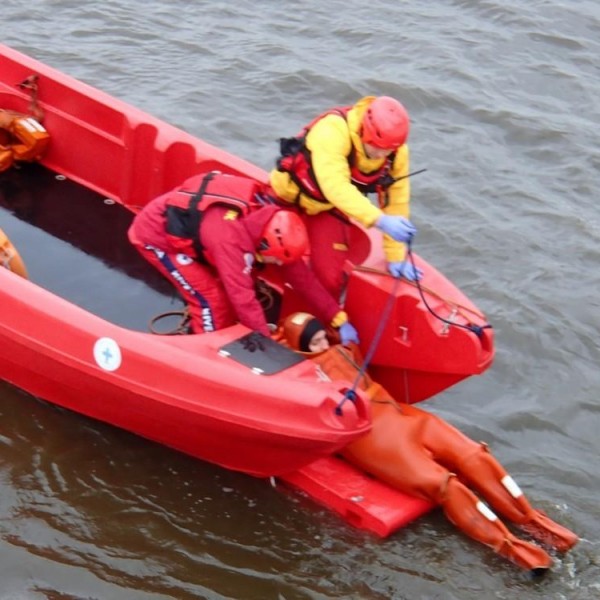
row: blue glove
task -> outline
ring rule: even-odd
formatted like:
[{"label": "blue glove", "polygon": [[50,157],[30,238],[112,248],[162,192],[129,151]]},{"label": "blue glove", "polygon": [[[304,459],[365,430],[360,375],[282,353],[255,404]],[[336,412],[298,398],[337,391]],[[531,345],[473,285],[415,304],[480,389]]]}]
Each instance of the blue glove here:
[{"label": "blue glove", "polygon": [[388,269],[391,274],[392,275],[397,278],[403,277],[410,281],[416,281],[421,279],[423,275],[422,269],[413,267],[412,262],[406,261],[401,262],[392,262],[388,263]]},{"label": "blue glove", "polygon": [[342,345],[346,345],[350,342],[359,343],[358,333],[356,329],[348,322],[346,322],[340,326],[339,331],[341,341]]},{"label": "blue glove", "polygon": [[393,216],[383,215],[376,221],[376,226],[384,233],[388,235],[398,242],[410,242],[417,231],[413,224],[406,218],[399,216]]}]

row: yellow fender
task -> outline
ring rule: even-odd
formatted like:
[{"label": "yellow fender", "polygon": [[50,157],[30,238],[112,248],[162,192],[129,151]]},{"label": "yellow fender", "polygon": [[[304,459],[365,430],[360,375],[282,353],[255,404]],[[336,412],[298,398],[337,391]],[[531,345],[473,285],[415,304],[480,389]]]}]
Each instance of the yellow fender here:
[{"label": "yellow fender", "polygon": [[2,229],[0,229],[0,265],[17,274],[27,279],[28,279],[28,274],[24,263],[19,254]]}]

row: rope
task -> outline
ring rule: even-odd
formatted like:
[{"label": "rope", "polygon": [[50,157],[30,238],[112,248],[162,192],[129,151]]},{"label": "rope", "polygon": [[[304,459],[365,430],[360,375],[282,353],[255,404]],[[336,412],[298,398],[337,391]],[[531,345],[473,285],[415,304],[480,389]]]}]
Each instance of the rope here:
[{"label": "rope", "polygon": [[[458,313],[466,319],[470,318],[464,313],[469,313],[485,321],[484,315],[472,308],[463,305],[453,300],[442,295],[428,287],[421,284],[419,280],[415,281],[406,280],[404,283],[415,286],[419,290],[420,296],[428,310],[432,314],[437,318],[451,325],[458,327],[464,327],[476,333],[475,329],[480,329],[493,328],[490,324],[479,327],[474,325],[466,326],[447,320],[435,313],[428,304],[424,296],[424,291],[429,294],[456,308]],[[370,267],[360,266],[356,266],[355,270],[390,276],[388,272],[383,270]],[[408,253],[413,268],[416,268],[412,251],[409,244]]]},{"label": "rope", "polygon": [[[426,308],[434,317],[448,325],[468,330],[476,334],[480,338],[481,338],[485,329],[491,329],[492,325],[488,323],[482,326],[476,325],[470,323],[466,325],[460,324],[440,316],[431,308],[426,299],[419,279],[416,279],[415,284],[419,292],[421,298]],[[408,257],[416,273],[417,268],[415,264],[414,258],[411,245],[411,242],[407,242],[407,247]],[[479,316],[483,319],[483,315],[476,313]]]},{"label": "rope", "polygon": [[[467,312],[470,313],[483,320],[485,319],[484,315],[472,308],[463,305],[455,301],[440,294],[434,290],[420,284],[422,290],[427,292],[429,294],[456,308],[459,314],[466,318],[469,318],[463,313]],[[354,270],[382,275],[391,276],[389,272],[371,267],[363,266],[356,266],[352,268]],[[405,280],[405,284],[417,287],[417,283],[409,280]]]},{"label": "rope", "polygon": [[[366,355],[362,366],[359,370],[351,389],[346,391],[343,398],[335,409],[336,415],[341,415],[343,406],[347,400],[355,402],[357,398],[356,390],[361,379],[365,374],[379,342],[394,303],[396,290],[402,278],[395,278],[394,284],[386,305],[383,312],[376,331]],[[482,326],[476,325],[470,323],[465,325],[451,321],[437,314],[430,306],[425,298],[424,289],[418,278],[414,282],[406,281],[416,286],[423,302],[428,311],[435,317],[448,325],[465,329],[474,333],[481,338],[484,329],[492,328],[492,325],[488,323]],[[426,290],[430,293],[459,309],[468,311],[484,319],[483,315],[471,309],[445,299],[431,290]],[[415,273],[417,270],[412,250],[412,244],[409,240],[407,244],[407,253]],[[359,270],[383,273],[382,271],[370,268],[359,268]]]},{"label": "rope", "polygon": [[357,398],[356,390],[361,379],[364,375],[379,343],[394,303],[396,290],[400,282],[400,278],[396,278],[391,292],[374,335],[362,365],[359,370],[351,389],[346,391],[342,399],[336,408],[335,411],[338,416],[342,414],[342,409],[344,404],[348,400],[355,402]]},{"label": "rope", "polygon": [[[152,318],[149,323],[149,331],[154,334],[159,335],[183,335],[189,333],[189,327],[191,318],[187,306],[181,310],[170,311],[161,313]],[[154,327],[160,320],[170,317],[180,317],[179,321],[174,328],[168,331],[160,331]]]}]

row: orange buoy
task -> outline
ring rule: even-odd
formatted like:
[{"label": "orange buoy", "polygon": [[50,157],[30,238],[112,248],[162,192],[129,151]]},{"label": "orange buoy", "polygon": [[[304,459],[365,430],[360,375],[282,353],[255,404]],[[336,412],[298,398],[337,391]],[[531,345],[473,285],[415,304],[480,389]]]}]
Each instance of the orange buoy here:
[{"label": "orange buoy", "polygon": [[34,161],[40,159],[46,150],[50,137],[45,128],[33,117],[11,111],[0,109],[0,156],[0,172],[4,171],[11,167],[14,161]]},{"label": "orange buoy", "polygon": [[0,144],[0,173],[7,170],[12,166],[14,162],[14,158],[13,153],[10,147]]},{"label": "orange buoy", "polygon": [[28,279],[28,274],[25,265],[18,252],[2,229],[0,229],[0,265],[17,274],[27,279]]}]

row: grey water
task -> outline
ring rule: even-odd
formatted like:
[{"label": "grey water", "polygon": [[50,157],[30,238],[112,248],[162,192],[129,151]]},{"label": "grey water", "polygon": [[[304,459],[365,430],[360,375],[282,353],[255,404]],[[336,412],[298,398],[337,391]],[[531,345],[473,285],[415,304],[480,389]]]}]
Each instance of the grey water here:
[{"label": "grey water", "polygon": [[412,117],[411,169],[428,169],[412,181],[412,218],[419,230],[414,249],[438,268],[479,306],[496,330],[497,357],[491,369],[421,404],[490,446],[533,503],[581,535],[581,543],[569,554],[557,557],[554,571],[538,582],[461,534],[436,511],[384,540],[349,528],[341,519],[294,492],[196,461],[121,431],[48,405],[0,383],[0,599],[229,599],[268,600],[380,599],[443,600],[531,599],[586,600],[600,597],[600,367],[600,219],[597,208],[600,176],[600,3],[584,0],[481,0],[318,2],[134,0],[97,3],[66,0],[3,1],[1,26],[2,42],[268,170],[274,164],[278,137],[291,135],[326,107],[349,104],[366,94],[395,96],[406,105]]}]

